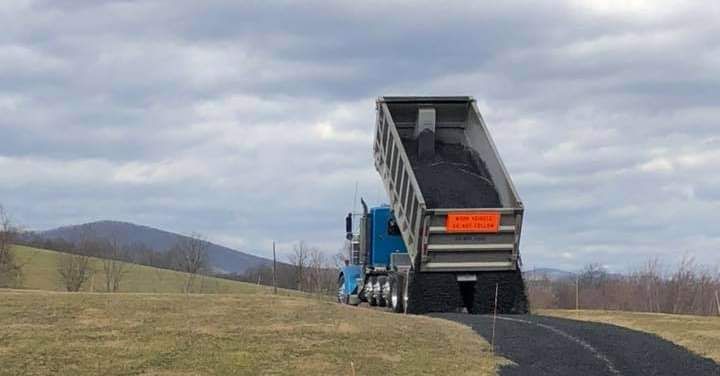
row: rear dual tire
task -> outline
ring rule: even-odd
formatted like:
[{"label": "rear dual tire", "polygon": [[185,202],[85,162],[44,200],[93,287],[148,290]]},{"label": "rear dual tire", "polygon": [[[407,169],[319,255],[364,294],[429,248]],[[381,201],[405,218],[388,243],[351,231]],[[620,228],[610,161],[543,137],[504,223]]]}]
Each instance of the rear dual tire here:
[{"label": "rear dual tire", "polygon": [[404,311],[404,284],[401,276],[397,274],[392,274],[387,278],[389,278],[390,296],[388,305],[393,312],[400,313]]},{"label": "rear dual tire", "polygon": [[376,298],[375,287],[377,282],[377,278],[373,276],[369,278],[370,284],[372,288],[370,291],[366,291],[365,293],[367,297],[368,302],[370,306],[378,306],[378,301]]},{"label": "rear dual tire", "polygon": [[389,277],[384,276],[380,276],[376,279],[378,284],[376,290],[378,306],[383,307],[388,306],[389,294],[385,293],[388,287],[387,282]]}]

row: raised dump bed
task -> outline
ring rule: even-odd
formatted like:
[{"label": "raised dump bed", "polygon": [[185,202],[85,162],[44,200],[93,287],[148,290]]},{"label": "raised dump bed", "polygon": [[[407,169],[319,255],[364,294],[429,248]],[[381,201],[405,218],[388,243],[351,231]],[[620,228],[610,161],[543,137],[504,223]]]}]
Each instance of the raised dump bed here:
[{"label": "raised dump bed", "polygon": [[471,97],[382,97],[377,100],[377,113],[374,149],[375,165],[382,179],[415,272],[447,272],[452,273],[502,271],[517,271],[519,262],[519,243],[523,213],[523,206],[509,177],[474,101]]}]

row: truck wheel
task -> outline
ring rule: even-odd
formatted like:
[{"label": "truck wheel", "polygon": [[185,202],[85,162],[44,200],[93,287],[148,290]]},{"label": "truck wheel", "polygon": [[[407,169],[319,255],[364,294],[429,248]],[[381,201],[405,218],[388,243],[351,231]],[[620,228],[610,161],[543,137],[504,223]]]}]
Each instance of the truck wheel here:
[{"label": "truck wheel", "polygon": [[396,313],[400,313],[403,312],[403,296],[404,284],[401,275],[393,274],[389,276],[390,282],[390,300],[389,305],[392,311]]},{"label": "truck wheel", "polygon": [[375,288],[377,281],[376,277],[372,276],[369,280],[372,287],[371,291],[366,291],[366,295],[368,302],[371,306],[377,306],[378,302],[376,298],[377,294],[376,296]]},{"label": "truck wheel", "polygon": [[378,287],[377,291],[378,299],[377,298],[379,307],[383,307],[387,306],[387,298],[386,300],[387,293],[386,288],[387,290],[387,277],[385,276],[382,276],[378,277]]},{"label": "truck wheel", "polygon": [[361,301],[364,301],[369,303],[371,295],[372,295],[372,286],[370,278],[366,278],[365,283],[362,290],[360,295]]},{"label": "truck wheel", "polygon": [[382,290],[383,299],[385,303],[385,306],[390,307],[391,291],[391,285],[390,276],[387,276],[383,285]]}]

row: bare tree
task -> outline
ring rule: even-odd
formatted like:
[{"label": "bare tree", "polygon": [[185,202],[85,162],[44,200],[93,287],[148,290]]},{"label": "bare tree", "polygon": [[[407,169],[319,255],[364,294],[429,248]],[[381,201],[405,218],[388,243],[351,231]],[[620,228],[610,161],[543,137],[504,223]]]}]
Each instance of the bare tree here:
[{"label": "bare tree", "polygon": [[67,291],[75,292],[79,291],[92,275],[93,271],[90,264],[90,257],[84,255],[68,254],[58,257],[57,271],[60,277],[61,282]]},{"label": "bare tree", "polygon": [[295,276],[296,288],[299,290],[304,290],[305,286],[306,270],[309,263],[309,255],[310,251],[308,245],[303,241],[301,241],[294,245],[293,252],[288,257],[288,261],[293,267]]},{"label": "bare tree", "polygon": [[336,292],[338,271],[337,260],[333,257],[329,257],[317,248],[310,248],[309,254],[308,273],[308,287],[311,292],[326,294],[335,294]]},{"label": "bare tree", "polygon": [[[696,264],[692,257],[686,255],[673,271],[663,272],[664,267],[657,258],[649,259],[646,264],[628,274],[611,274],[595,264],[587,265],[579,275],[580,287],[579,292],[582,308],[686,314],[713,315],[718,313],[715,291],[720,291],[720,269]],[[555,280],[534,278],[528,281],[531,302],[538,308],[575,308],[575,279],[565,278]]]},{"label": "bare tree", "polygon": [[553,308],[557,303],[557,297],[553,290],[552,282],[547,275],[542,275],[538,276],[532,275],[532,277],[526,280],[528,295],[532,297],[531,304],[533,309]]},{"label": "bare tree", "polygon": [[343,250],[340,250],[332,256],[332,266],[336,269],[340,269],[344,266],[348,264],[350,261],[346,255],[344,254],[348,252],[343,252]]},{"label": "bare tree", "polygon": [[2,206],[0,204],[0,287],[17,287],[21,284],[22,272],[22,266],[18,262],[12,247],[18,231],[13,225],[9,217]]},{"label": "bare tree", "polygon": [[321,251],[316,248],[310,248],[308,260],[308,282],[307,280],[308,289],[312,292],[322,292],[323,287],[324,275],[326,264],[326,257]]},{"label": "bare tree", "polygon": [[122,279],[129,270],[129,264],[121,261],[124,256],[124,251],[123,247],[116,237],[111,237],[106,243],[105,252],[102,253],[104,257],[102,261],[106,290],[108,292],[118,292]]},{"label": "bare tree", "polygon": [[179,270],[187,273],[186,283],[184,285],[184,292],[189,293],[192,289],[196,278],[198,274],[206,270],[208,266],[208,256],[207,251],[209,244],[203,235],[197,233],[193,233],[187,236],[180,237],[175,245],[170,251],[174,254],[175,262]]}]

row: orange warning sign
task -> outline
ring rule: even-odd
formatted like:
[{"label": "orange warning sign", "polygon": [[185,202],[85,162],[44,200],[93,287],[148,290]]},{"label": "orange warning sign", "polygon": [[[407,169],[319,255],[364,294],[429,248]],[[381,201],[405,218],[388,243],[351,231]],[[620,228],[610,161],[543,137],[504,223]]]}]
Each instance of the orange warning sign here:
[{"label": "orange warning sign", "polygon": [[446,231],[449,233],[495,233],[499,232],[500,217],[500,213],[496,212],[459,212],[455,213],[448,213],[446,223]]}]

